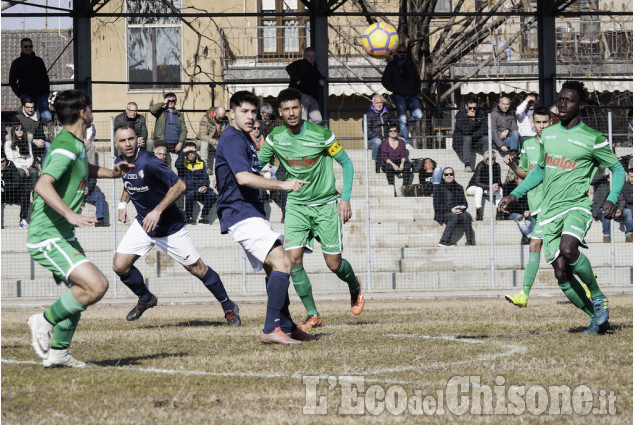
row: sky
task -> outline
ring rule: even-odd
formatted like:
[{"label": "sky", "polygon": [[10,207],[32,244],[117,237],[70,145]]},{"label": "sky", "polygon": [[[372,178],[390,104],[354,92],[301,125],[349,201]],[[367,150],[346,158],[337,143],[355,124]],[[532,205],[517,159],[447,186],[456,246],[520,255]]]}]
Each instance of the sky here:
[{"label": "sky", "polygon": [[[4,13],[27,13],[31,12],[38,13],[44,13],[48,10],[40,7],[35,7],[27,5],[15,5],[3,11],[3,15],[1,18],[1,28],[4,30],[21,30],[44,29],[66,29],[72,27],[72,19],[67,17],[48,17],[8,18],[4,16]],[[56,7],[66,9],[72,8],[72,0],[27,0],[26,3],[31,4],[48,5],[52,7]],[[49,10],[50,13],[57,13],[57,10]],[[2,1],[2,6],[5,6],[8,2]]]}]

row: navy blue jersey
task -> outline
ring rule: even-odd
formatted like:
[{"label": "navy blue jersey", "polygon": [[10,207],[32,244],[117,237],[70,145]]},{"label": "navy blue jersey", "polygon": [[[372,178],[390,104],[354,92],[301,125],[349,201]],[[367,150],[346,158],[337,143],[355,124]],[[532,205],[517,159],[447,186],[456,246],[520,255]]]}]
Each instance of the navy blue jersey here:
[{"label": "navy blue jersey", "polygon": [[[136,160],[132,163],[135,167],[123,176],[124,187],[137,211],[136,219],[141,225],[144,219],[163,199],[171,187],[178,182],[179,178],[165,163],[146,150],[139,149]],[[186,223],[183,215],[176,205],[172,204],[164,210],[155,230],[147,233],[152,237],[160,237],[173,234],[180,230]],[[120,162],[124,159],[120,156],[115,159],[115,164]]]},{"label": "navy blue jersey", "polygon": [[221,226],[221,233],[227,233],[228,228],[237,223],[248,218],[255,217],[266,218],[263,203],[259,196],[258,189],[238,185],[234,174],[242,172],[249,172],[259,176],[258,158],[255,145],[248,135],[230,125],[222,134],[217,144],[215,171],[217,182],[217,187],[219,194],[217,202],[217,212]]}]

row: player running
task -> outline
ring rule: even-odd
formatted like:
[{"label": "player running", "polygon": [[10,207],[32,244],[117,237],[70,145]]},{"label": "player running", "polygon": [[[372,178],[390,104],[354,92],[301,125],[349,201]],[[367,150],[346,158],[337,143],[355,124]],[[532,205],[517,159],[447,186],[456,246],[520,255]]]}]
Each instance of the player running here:
[{"label": "player running", "polygon": [[210,267],[206,266],[194,246],[189,236],[184,216],[174,203],[185,191],[186,185],[164,162],[147,151],[137,147],[137,138],[133,126],[125,124],[115,129],[115,144],[121,154],[114,163],[134,164],[134,169],[123,176],[124,190],[119,207],[118,218],[124,223],[129,221],[126,210],[126,202],[131,199],[137,211],[136,218],[119,244],[113,260],[113,268],[123,282],[139,299],[137,305],[126,315],[126,320],[131,321],[139,319],[146,310],[157,305],[157,298],[149,290],[141,273],[134,265],[138,258],[145,255],[155,244],[199,279],[221,304],[228,326],[240,326],[239,308],[228,296],[219,275]]},{"label": "player running", "polygon": [[[261,167],[272,160],[275,154],[286,171],[288,177],[311,181],[310,185],[288,195],[285,219],[285,247],[292,261],[291,275],[294,287],[307,312],[307,316],[301,327],[305,329],[321,326],[322,321],[313,299],[311,283],[303,267],[304,251],[313,252],[313,238],[320,241],[325,261],[329,269],[349,286],[352,312],[357,316],[362,312],[365,303],[360,283],[349,262],[342,258],[342,224],[347,222],[352,216],[350,201],[354,169],[351,161],[330,130],[316,124],[302,120],[301,92],[289,87],[278,94],[279,114],[285,124],[273,129],[266,139],[258,158]],[[333,167],[333,158],[343,167],[343,192],[339,203]]]},{"label": "player running", "polygon": [[[608,301],[600,289],[588,258],[579,251],[579,246],[587,248],[584,238],[592,223],[591,200],[588,195],[590,182],[598,166],[611,169],[613,185],[607,199],[602,206],[606,219],[615,216],[615,205],[624,183],[625,172],[604,136],[581,121],[580,113],[584,106],[588,93],[583,83],[576,81],[568,81],[563,84],[557,100],[560,124],[543,129],[541,151],[538,162],[522,184],[500,201],[499,209],[504,211],[519,198],[543,181],[543,194],[539,215],[543,241],[544,253],[547,263],[552,264],[559,286],[571,302],[591,317],[589,327],[582,333],[593,334],[604,333],[610,328]],[[588,284],[591,296],[590,301],[574,274]]]},{"label": "player running", "polygon": [[89,306],[99,301],[107,291],[109,284],[103,273],[86,257],[83,249],[75,236],[75,227],[86,227],[95,224],[97,220],[77,214],[82,204],[86,182],[90,178],[119,178],[135,166],[127,164],[116,164],[112,171],[88,163],[83,136],[93,120],[91,100],[87,94],[78,90],[68,90],[58,94],[53,105],[63,128],[53,141],[43,164],[42,173],[34,189],[34,200],[27,240],[27,247],[32,258],[52,273],[57,284],[65,282],[70,288],[42,314],[34,314],[27,320],[32,336],[32,345],[37,355],[42,358],[44,367],[86,367],[86,363],[74,359],[69,353],[69,346],[83,311]]}]

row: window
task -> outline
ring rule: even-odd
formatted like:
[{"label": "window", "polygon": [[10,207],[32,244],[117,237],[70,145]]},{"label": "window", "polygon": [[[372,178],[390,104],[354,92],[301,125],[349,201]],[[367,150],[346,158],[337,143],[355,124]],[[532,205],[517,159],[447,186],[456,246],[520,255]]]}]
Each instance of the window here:
[{"label": "window", "polygon": [[181,10],[181,0],[167,0],[163,2],[158,2],[150,0],[126,0],[126,8],[129,13],[143,13],[149,16],[133,17],[127,17],[127,60],[129,88],[133,90],[138,89],[180,89],[181,73],[181,31],[182,25],[179,17],[153,17],[148,14],[153,13],[167,13]]},{"label": "window", "polygon": [[[309,17],[301,17],[293,16],[293,12],[304,12],[305,8],[300,0],[260,0],[260,10],[264,15],[259,18],[259,57],[271,60],[296,59],[302,56],[304,50],[310,43]],[[287,16],[267,16],[267,12],[279,13],[285,12],[290,14]]]}]

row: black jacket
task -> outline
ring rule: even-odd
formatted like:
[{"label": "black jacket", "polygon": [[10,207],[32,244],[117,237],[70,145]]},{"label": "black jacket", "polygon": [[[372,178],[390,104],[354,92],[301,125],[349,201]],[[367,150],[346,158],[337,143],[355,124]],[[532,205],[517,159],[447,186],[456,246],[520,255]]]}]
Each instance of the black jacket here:
[{"label": "black jacket", "polygon": [[42,59],[33,52],[28,55],[22,54],[12,62],[9,74],[9,83],[14,93],[19,97],[23,94],[29,95],[35,99],[48,94],[50,90],[50,85],[46,67]]},{"label": "black jacket", "polygon": [[20,106],[13,117],[12,122],[14,125],[20,123],[24,128],[27,132],[32,134],[34,139],[38,139],[47,140],[44,130],[43,124],[40,118],[39,111],[35,110],[34,113],[37,117],[37,121],[34,120],[27,116],[23,113],[22,106]]},{"label": "black jacket", "polygon": [[[489,167],[484,161],[480,161],[476,168],[473,175],[468,184],[467,188],[474,186],[480,187],[486,191],[489,187]],[[501,172],[500,165],[494,161],[493,166],[493,184],[497,184],[502,187],[501,176]]]},{"label": "black jacket", "polygon": [[133,126],[137,137],[141,137],[147,141],[148,137],[148,132],[145,117],[139,114],[136,115],[135,119],[130,119],[127,115],[125,111],[115,117],[114,122],[114,127],[116,128],[124,124],[128,124]]},{"label": "black jacket", "polygon": [[1,173],[1,185],[4,190],[3,197],[7,197],[7,201],[11,202],[15,202],[13,195],[19,192],[22,192],[22,188],[26,184],[24,180],[20,178],[17,169],[15,165],[12,161],[7,160],[6,162],[5,169]]},{"label": "black jacket", "polygon": [[367,121],[368,140],[376,138],[384,139],[388,137],[387,128],[388,123],[395,120],[395,117],[385,107],[378,113],[372,105],[366,113]]},{"label": "black jacket", "polygon": [[295,88],[317,100],[319,95],[320,89],[319,80],[324,78],[319,70],[316,62],[312,65],[305,59],[300,59],[289,64],[286,68],[286,70],[290,77],[290,82],[289,87]]},{"label": "black jacket", "polygon": [[444,223],[445,214],[451,213],[452,208],[462,205],[466,207],[468,206],[463,187],[455,182],[448,184],[442,181],[440,184],[434,185],[433,203],[434,209],[434,220],[441,224]]},{"label": "black jacket", "polygon": [[463,136],[472,136],[474,141],[479,138],[488,134],[487,121],[487,116],[479,109],[477,109],[475,118],[468,117],[465,109],[461,108],[457,113],[455,117],[455,127],[453,131],[453,146],[455,139],[462,144]]},{"label": "black jacket", "polygon": [[384,87],[389,91],[400,96],[408,97],[417,96],[421,90],[421,80],[417,68],[412,60],[409,56],[402,61],[395,58],[388,63],[383,73],[381,82]]},{"label": "black jacket", "polygon": [[[525,211],[530,211],[528,203],[528,196],[524,196],[521,198],[516,200],[516,201],[509,209],[509,214],[504,214],[507,216],[510,214],[515,213],[524,214]],[[503,185],[503,193],[508,194],[512,192],[517,186],[516,182],[512,181]]]}]

